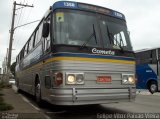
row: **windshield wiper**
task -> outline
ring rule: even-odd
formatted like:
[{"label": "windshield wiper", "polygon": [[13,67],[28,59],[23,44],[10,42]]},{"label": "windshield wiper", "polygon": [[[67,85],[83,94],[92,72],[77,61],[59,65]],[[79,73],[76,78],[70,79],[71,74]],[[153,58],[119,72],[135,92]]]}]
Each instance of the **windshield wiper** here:
[{"label": "windshield wiper", "polygon": [[98,43],[97,40],[95,29],[94,23],[93,25],[93,32],[95,39],[96,45]]},{"label": "windshield wiper", "polygon": [[113,34],[110,33],[108,26],[107,27],[107,33],[109,38],[110,44],[114,44],[113,39],[112,41],[113,38],[111,38],[111,34],[112,36],[113,37]]},{"label": "windshield wiper", "polygon": [[93,25],[93,32],[88,38],[86,41],[86,42],[83,43],[80,48],[84,48],[87,44],[92,38],[94,36],[96,44],[97,44],[97,39],[95,29],[94,23]]},{"label": "windshield wiper", "polygon": [[[115,38],[114,40],[114,37],[112,33],[110,33],[108,26],[107,27],[107,33],[109,38],[110,44],[117,45],[118,45],[118,47],[122,50],[120,51],[124,52],[124,50],[122,46],[121,45],[121,40],[119,44],[118,42]],[[116,41],[116,44],[114,44],[114,41]]]}]

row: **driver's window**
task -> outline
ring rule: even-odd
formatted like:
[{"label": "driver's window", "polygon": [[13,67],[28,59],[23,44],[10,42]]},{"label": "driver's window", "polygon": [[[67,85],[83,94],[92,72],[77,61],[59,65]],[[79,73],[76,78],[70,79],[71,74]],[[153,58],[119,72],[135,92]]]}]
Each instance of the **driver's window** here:
[{"label": "driver's window", "polygon": [[120,34],[121,34],[121,38],[123,43],[122,46],[127,46],[126,39],[126,38],[123,31],[121,31]]},{"label": "driver's window", "polygon": [[124,33],[122,30],[120,33],[114,35],[114,45],[123,46],[121,47],[127,46],[127,45]]},{"label": "driver's window", "polygon": [[[45,52],[49,51],[50,45],[50,31],[48,37],[44,39],[44,44],[43,42],[44,46],[44,50]],[[44,21],[50,24],[50,16]]]}]

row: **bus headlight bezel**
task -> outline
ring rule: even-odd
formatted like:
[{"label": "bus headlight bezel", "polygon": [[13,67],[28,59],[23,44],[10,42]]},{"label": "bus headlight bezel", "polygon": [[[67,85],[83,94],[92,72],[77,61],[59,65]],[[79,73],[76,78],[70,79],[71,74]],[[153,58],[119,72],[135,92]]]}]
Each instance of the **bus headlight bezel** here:
[{"label": "bus headlight bezel", "polygon": [[125,85],[131,84],[129,85],[134,85],[136,81],[135,75],[133,74],[122,74],[122,84],[127,84]]},{"label": "bus headlight bezel", "polygon": [[77,74],[76,77],[76,84],[84,84],[84,74]]},{"label": "bus headlight bezel", "polygon": [[66,84],[84,84],[84,73],[66,73]]}]

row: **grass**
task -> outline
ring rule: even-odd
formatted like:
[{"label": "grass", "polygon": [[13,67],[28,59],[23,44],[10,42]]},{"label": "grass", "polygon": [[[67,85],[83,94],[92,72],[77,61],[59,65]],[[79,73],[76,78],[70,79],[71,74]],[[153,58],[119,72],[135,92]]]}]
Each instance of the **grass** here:
[{"label": "grass", "polygon": [[11,86],[7,84],[1,82],[0,85],[0,111],[5,111],[13,109],[13,106],[4,102],[4,100],[2,96],[3,96],[5,95],[1,93],[1,90],[4,88],[10,88]]},{"label": "grass", "polygon": [[7,104],[4,102],[0,102],[0,111],[5,111],[14,109],[13,108],[13,106],[9,104]]}]

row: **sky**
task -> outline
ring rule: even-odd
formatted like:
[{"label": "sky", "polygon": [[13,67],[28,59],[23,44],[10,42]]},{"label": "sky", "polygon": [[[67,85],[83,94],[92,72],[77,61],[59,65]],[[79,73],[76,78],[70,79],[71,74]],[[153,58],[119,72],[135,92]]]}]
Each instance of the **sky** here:
[{"label": "sky", "polygon": [[[134,50],[138,50],[148,48],[160,47],[160,34],[160,0],[71,0],[86,3],[97,5],[109,8],[120,12],[124,14],[126,18],[128,29],[130,31],[130,35],[132,44]],[[16,0],[17,3],[20,3],[32,5],[33,3],[34,7],[32,8],[28,7],[22,8],[19,6],[16,7],[21,9],[16,9],[15,27],[18,26],[37,20],[40,20],[49,7],[50,6],[57,0]],[[0,67],[2,67],[2,61],[3,63],[5,56],[6,58],[7,49],[9,46],[9,31],[11,26],[11,22],[13,5],[14,0],[0,0]],[[15,31],[13,43],[12,58],[12,62],[16,60],[15,59],[17,55],[23,46],[26,42],[36,26],[37,26],[38,22],[26,26],[17,28]]]}]

